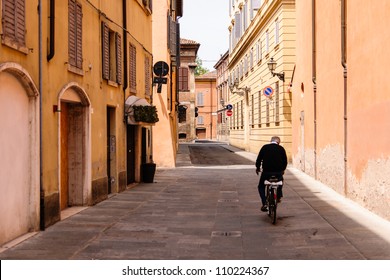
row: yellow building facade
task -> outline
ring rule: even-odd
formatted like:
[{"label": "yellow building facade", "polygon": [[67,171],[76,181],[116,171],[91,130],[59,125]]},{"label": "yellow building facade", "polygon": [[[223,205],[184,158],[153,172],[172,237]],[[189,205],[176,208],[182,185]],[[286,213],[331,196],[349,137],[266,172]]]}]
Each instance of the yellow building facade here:
[{"label": "yellow building facade", "polygon": [[[230,29],[229,70],[229,85],[230,91],[229,102],[233,107],[232,116],[228,117],[229,129],[229,144],[239,147],[248,151],[257,153],[264,144],[269,143],[272,136],[277,135],[281,138],[282,144],[286,149],[289,160],[291,160],[292,131],[291,116],[291,96],[289,89],[295,62],[295,1],[283,0],[248,1],[240,0],[229,0],[231,22]],[[276,64],[276,69],[271,74],[268,64],[272,59]]]},{"label": "yellow building facade", "polygon": [[[166,77],[166,84],[161,84],[159,93],[158,83],[154,83],[153,94],[153,101],[159,113],[159,120],[153,128],[154,137],[153,146],[153,157],[154,161],[158,167],[175,167],[176,163],[176,155],[178,148],[178,118],[177,114],[178,104],[178,73],[180,58],[179,20],[182,15],[182,1],[172,0],[159,0],[154,2],[153,21],[153,58],[154,64],[161,62],[165,62],[169,69]],[[160,77],[155,74],[155,78]]]},{"label": "yellow building facade", "polygon": [[0,245],[27,232],[45,228],[68,215],[69,211],[97,203],[107,198],[110,194],[124,190],[128,185],[141,180],[142,164],[149,161],[152,155],[151,126],[147,124],[129,122],[131,105],[134,98],[144,100],[148,105],[152,103],[152,1],[99,1],[95,0],[85,1],[76,0],[60,1],[26,1],[2,0],[2,41],[0,47],[0,104],[1,129],[10,132],[1,136],[1,177],[0,187],[3,194],[0,199]]}]

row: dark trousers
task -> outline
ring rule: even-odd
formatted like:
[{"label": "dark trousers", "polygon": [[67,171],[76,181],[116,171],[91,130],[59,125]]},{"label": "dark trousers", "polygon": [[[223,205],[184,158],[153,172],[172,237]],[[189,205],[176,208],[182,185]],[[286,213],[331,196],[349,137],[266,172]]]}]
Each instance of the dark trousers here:
[{"label": "dark trousers", "polygon": [[[264,182],[269,179],[272,177],[270,176],[275,176],[279,181],[283,181],[283,173],[279,172],[264,172],[264,170],[261,174],[258,186],[258,191],[261,199],[262,205],[266,205],[266,201],[265,186]],[[279,186],[278,191],[278,198],[283,197],[282,188],[284,186]]]}]

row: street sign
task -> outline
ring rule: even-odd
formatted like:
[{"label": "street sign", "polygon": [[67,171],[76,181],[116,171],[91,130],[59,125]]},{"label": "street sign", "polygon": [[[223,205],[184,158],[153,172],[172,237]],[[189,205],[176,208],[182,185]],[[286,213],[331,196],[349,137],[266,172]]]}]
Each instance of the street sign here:
[{"label": "street sign", "polygon": [[227,110],[226,113],[227,116],[232,116],[233,112],[232,114],[232,110]]},{"label": "street sign", "polygon": [[272,96],[274,91],[272,87],[270,86],[268,86],[264,88],[263,93],[266,97],[270,97]]},{"label": "street sign", "polygon": [[153,67],[153,71],[156,76],[158,76],[162,77],[167,75],[169,71],[169,67],[167,63],[163,61],[157,61]]},{"label": "street sign", "polygon": [[233,109],[233,105],[229,104],[227,105],[226,106],[227,111],[228,110],[232,110]]},{"label": "street sign", "polygon": [[154,83],[161,84],[167,84],[167,78],[161,77],[154,77],[153,80]]}]

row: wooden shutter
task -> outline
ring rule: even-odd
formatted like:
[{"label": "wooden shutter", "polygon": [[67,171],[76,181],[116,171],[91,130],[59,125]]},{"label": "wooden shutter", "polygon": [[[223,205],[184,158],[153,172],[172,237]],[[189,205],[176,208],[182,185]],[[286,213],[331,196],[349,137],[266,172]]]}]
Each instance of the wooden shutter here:
[{"label": "wooden shutter", "polygon": [[149,58],[146,54],[145,57],[144,61],[145,73],[145,94],[147,95],[151,95],[151,67]]},{"label": "wooden shutter", "polygon": [[109,78],[109,29],[106,23],[102,22],[101,26],[102,28],[102,78],[108,80]]},{"label": "wooden shutter", "polygon": [[122,56],[121,39],[121,35],[118,33],[116,33],[116,71],[117,75],[116,79],[118,84],[122,84]]},{"label": "wooden shutter", "polygon": [[25,44],[25,0],[16,0],[15,2],[16,6],[15,13],[15,38],[18,43],[24,46]]},{"label": "wooden shutter", "polygon": [[82,54],[82,8],[81,4],[77,3],[76,4],[76,67],[80,69],[82,69],[82,61],[83,63]]},{"label": "wooden shutter", "polygon": [[179,91],[185,91],[189,90],[188,83],[188,68],[182,67],[180,67],[179,70]]},{"label": "wooden shutter", "polygon": [[130,89],[130,90],[135,91],[136,91],[136,48],[134,45],[130,44],[130,48],[129,71]]},{"label": "wooden shutter", "polygon": [[69,64],[73,66],[76,66],[76,42],[75,21],[75,0],[69,0],[68,5],[68,46]]},{"label": "wooden shutter", "polygon": [[75,0],[69,0],[68,5],[68,10],[69,8],[68,15],[68,44],[69,64],[78,68],[82,70],[82,10],[82,6]]},{"label": "wooden shutter", "polygon": [[3,31],[3,35],[10,38],[13,42],[25,47],[25,0],[4,0],[2,4],[2,17]]}]

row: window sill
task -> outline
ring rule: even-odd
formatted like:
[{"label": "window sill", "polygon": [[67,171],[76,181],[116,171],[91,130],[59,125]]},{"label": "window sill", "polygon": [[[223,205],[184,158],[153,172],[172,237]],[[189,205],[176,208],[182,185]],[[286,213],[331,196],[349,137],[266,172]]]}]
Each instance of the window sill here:
[{"label": "window sill", "polygon": [[67,62],[68,67],[68,71],[81,76],[84,76],[84,71],[81,69],[71,65]]},{"label": "window sill", "polygon": [[25,46],[21,45],[21,44],[14,41],[10,38],[5,36],[2,36],[2,44],[20,52],[26,55],[29,53],[29,49]]},{"label": "window sill", "polygon": [[118,88],[119,84],[116,82],[109,80],[107,80],[107,84],[110,86]]}]

